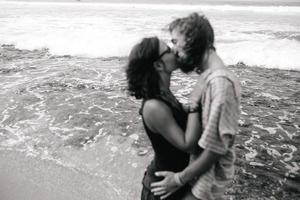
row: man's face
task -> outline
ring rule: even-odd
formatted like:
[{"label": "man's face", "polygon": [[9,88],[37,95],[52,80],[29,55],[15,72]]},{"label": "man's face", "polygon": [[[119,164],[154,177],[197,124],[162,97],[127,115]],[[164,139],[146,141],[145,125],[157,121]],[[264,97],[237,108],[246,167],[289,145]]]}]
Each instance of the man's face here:
[{"label": "man's face", "polygon": [[180,32],[177,27],[176,29],[172,30],[171,33],[171,41],[173,45],[173,50],[179,58],[184,58],[186,55],[184,49],[186,43],[185,40],[185,36],[181,33]]},{"label": "man's face", "polygon": [[180,32],[178,28],[175,28],[175,29],[171,31],[171,41],[173,45],[173,50],[175,53],[176,54],[179,66],[179,67],[182,71],[186,73],[193,70],[194,68],[194,66],[191,61],[192,61],[185,50],[186,42],[185,35]]}]

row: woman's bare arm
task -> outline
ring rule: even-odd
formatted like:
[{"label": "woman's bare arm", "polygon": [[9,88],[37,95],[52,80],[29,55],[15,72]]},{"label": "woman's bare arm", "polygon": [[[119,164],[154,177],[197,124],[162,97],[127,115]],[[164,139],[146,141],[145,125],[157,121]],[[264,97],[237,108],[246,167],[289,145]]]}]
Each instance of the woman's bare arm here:
[{"label": "woman's bare arm", "polygon": [[153,99],[154,100],[149,100],[144,104],[143,114],[146,125],[154,132],[161,134],[164,137],[172,144],[176,147],[184,151],[188,152],[192,152],[197,143],[201,134],[200,124],[199,117],[199,113],[193,113],[189,114],[188,119],[187,127],[185,133],[183,131],[176,122],[170,109],[165,103],[159,100]]}]

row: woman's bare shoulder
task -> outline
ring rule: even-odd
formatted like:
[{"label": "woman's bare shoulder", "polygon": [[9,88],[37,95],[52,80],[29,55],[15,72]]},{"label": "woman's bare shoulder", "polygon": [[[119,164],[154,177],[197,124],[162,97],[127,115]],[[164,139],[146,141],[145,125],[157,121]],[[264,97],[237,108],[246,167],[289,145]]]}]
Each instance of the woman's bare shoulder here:
[{"label": "woman's bare shoulder", "polygon": [[144,104],[144,106],[143,113],[145,114],[149,112],[151,113],[156,112],[161,113],[159,112],[165,111],[169,109],[167,105],[162,100],[156,99],[149,99],[151,100],[147,100]]}]

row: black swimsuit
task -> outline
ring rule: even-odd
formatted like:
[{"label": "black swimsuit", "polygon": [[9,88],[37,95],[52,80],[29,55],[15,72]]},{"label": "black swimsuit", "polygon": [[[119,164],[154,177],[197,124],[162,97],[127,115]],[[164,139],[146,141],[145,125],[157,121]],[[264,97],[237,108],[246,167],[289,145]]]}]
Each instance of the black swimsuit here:
[{"label": "black swimsuit", "polygon": [[[143,179],[143,183],[142,200],[159,200],[159,197],[152,194],[150,184],[154,182],[162,180],[162,177],[157,177],[153,174],[157,171],[168,171],[177,172],[181,171],[188,165],[189,161],[189,154],[184,152],[180,150],[175,147],[164,138],[161,134],[153,132],[148,128],[146,124],[142,114],[143,124],[145,129],[148,136],[150,140],[155,154],[153,159],[147,168]],[[186,127],[187,119],[187,115],[180,104],[177,104],[180,106],[175,106],[164,100],[160,98],[158,100],[163,101],[166,105],[170,107],[175,120],[178,125],[185,131]],[[168,200],[180,200],[187,191],[187,186],[180,189],[171,196],[166,199]],[[143,101],[140,113],[142,113],[145,101]]]}]

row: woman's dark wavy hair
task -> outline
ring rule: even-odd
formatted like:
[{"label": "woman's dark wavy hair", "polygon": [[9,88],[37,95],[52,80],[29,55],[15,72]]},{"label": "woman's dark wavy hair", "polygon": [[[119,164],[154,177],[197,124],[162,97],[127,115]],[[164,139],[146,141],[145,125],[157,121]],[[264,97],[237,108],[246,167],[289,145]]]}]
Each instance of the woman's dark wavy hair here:
[{"label": "woman's dark wavy hair", "polygon": [[185,35],[186,43],[184,50],[187,56],[185,62],[189,63],[183,68],[181,68],[182,71],[187,73],[193,71],[196,67],[196,71],[202,71],[201,66],[203,59],[206,50],[211,49],[215,50],[214,43],[214,31],[210,23],[207,18],[203,15],[199,15],[198,13],[193,13],[188,16],[189,17],[179,18],[175,20],[169,24],[169,33],[176,29],[180,31],[181,34]]},{"label": "woman's dark wavy hair", "polygon": [[129,94],[137,99],[141,99],[142,98],[147,99],[156,97],[160,94],[159,83],[159,75],[153,66],[155,61],[159,58],[159,39],[156,37],[151,37],[149,38],[145,38],[139,43],[134,46],[131,51],[129,57],[128,63],[126,67],[126,75],[128,84],[128,88]]}]

